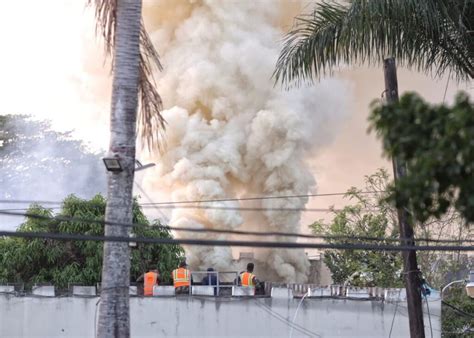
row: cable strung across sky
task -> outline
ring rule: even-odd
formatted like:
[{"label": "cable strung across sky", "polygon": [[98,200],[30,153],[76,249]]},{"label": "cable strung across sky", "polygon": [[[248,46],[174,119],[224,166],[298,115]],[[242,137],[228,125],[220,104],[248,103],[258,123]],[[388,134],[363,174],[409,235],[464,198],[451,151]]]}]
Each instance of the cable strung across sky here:
[{"label": "cable strung across sky", "polygon": [[102,236],[62,233],[38,232],[28,232],[0,231],[0,236],[36,239],[71,240],[78,241],[94,241],[131,242],[149,244],[180,245],[215,246],[231,246],[244,247],[267,248],[306,249],[327,249],[350,250],[387,251],[411,251],[415,250],[420,251],[474,251],[474,246],[469,246],[453,245],[449,246],[443,245],[430,246],[412,245],[384,245],[364,244],[356,243],[352,244],[344,243],[303,243],[291,242],[269,241],[253,241],[231,240],[219,240],[185,239],[155,238],[135,237],[109,236]]},{"label": "cable strung across sky", "polygon": [[[144,203],[140,204],[141,206],[158,205],[172,205],[179,204],[202,203],[222,202],[233,201],[250,201],[261,200],[282,199],[305,198],[316,197],[320,197],[341,196],[350,195],[350,193],[335,192],[337,193],[306,194],[300,195],[265,196],[248,197],[240,198],[210,199],[204,200],[175,201],[155,202]],[[47,201],[35,200],[17,199],[19,200],[2,199],[0,203],[11,204],[36,204],[55,205],[59,205],[63,203],[60,201]],[[357,194],[373,194],[382,193],[385,191],[358,191]]]},{"label": "cable strung across sky", "polygon": [[[116,226],[121,226],[133,228],[147,227],[149,228],[154,227],[174,231],[209,233],[221,233],[237,235],[258,236],[268,237],[272,236],[291,237],[314,239],[337,240],[360,241],[402,242],[402,243],[408,239],[400,238],[372,237],[368,236],[357,236],[353,237],[347,236],[337,236],[304,234],[284,232],[265,232],[223,229],[209,228],[198,228],[174,227],[167,225],[155,225],[136,223],[125,223],[109,222],[102,220],[60,216],[48,216],[31,213],[27,213],[4,211],[0,211],[0,214],[21,217],[27,217],[35,219],[47,220],[63,222],[82,222],[92,224],[96,224]],[[464,239],[458,239],[454,240],[450,239],[440,239],[418,238],[414,241],[444,243],[474,243],[474,240]]]}]

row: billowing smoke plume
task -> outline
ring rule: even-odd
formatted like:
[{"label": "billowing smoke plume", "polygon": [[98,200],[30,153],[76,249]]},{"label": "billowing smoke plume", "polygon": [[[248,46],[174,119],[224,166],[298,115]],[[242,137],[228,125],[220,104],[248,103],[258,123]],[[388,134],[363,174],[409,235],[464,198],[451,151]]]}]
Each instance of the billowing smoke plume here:
[{"label": "billowing smoke plume", "polygon": [[[70,194],[83,198],[90,198],[99,193],[106,193],[106,177],[100,154],[92,152],[81,141],[72,139],[70,132],[57,132],[52,129],[49,121],[38,121],[23,115],[0,115],[0,200],[7,200],[11,202],[20,200],[39,201],[57,201],[58,205],[45,205],[45,207],[58,207],[59,203]],[[13,229],[24,221],[22,217],[0,215],[0,229]],[[29,205],[28,203],[11,204],[0,202],[0,208],[18,212],[25,212]]]},{"label": "billowing smoke plume", "polygon": [[[168,109],[163,112],[168,124],[165,153],[158,159],[158,173],[147,177],[147,184],[155,190],[168,190],[174,201],[199,200],[253,196],[301,195],[315,190],[316,184],[305,160],[327,142],[344,109],[342,99],[347,88],[340,82],[325,80],[313,87],[287,91],[274,87],[271,77],[279,50],[283,31],[278,25],[288,17],[283,1],[161,1],[144,10],[150,14],[147,23],[152,28],[151,35],[160,52],[165,71],[158,75],[158,87]],[[175,209],[171,218],[171,225],[202,228],[250,229],[262,231],[279,231],[300,232],[300,213],[284,211],[199,210]],[[264,249],[256,252],[257,264],[270,275],[264,277],[290,282],[305,282],[310,264],[302,250]],[[210,266],[220,270],[229,270],[233,261],[231,248],[189,247],[187,251],[188,263],[195,269],[204,269]],[[238,207],[243,206],[270,208],[298,208],[306,206],[307,199],[259,200],[248,205],[238,202],[214,202],[212,206]],[[204,234],[200,237],[220,239],[229,238],[223,235]],[[179,237],[190,237],[180,233]]]}]

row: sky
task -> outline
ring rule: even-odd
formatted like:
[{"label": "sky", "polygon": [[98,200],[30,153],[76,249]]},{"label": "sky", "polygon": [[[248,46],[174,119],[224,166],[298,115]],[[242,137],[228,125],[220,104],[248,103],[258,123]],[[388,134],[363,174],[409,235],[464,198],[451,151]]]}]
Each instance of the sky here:
[{"label": "sky", "polygon": [[[3,50],[0,59],[0,113],[30,114],[39,119],[50,119],[54,128],[61,131],[72,130],[74,136],[85,141],[93,149],[105,149],[108,144],[108,118],[111,86],[110,65],[106,62],[101,41],[95,37],[93,11],[85,6],[85,0],[23,0],[19,1],[0,1],[0,42]],[[308,159],[317,182],[319,193],[343,192],[352,186],[360,186],[364,175],[370,174],[380,167],[391,168],[390,163],[381,156],[380,142],[372,135],[367,134],[368,107],[371,101],[380,97],[384,85],[382,68],[347,68],[335,73],[334,77],[346,80],[350,85],[350,92],[340,92],[339,96],[350,100],[351,111],[335,132],[332,142]],[[452,79],[447,87],[447,77],[437,79],[400,68],[398,75],[400,93],[416,90],[429,101],[436,103],[442,102],[446,87],[446,101],[451,102],[457,89],[472,91],[466,84],[456,84]],[[334,204],[343,204],[340,198],[310,199],[309,206],[322,208]],[[309,223],[320,215],[303,215],[303,223]],[[149,5],[152,0],[147,0],[144,5]]]}]

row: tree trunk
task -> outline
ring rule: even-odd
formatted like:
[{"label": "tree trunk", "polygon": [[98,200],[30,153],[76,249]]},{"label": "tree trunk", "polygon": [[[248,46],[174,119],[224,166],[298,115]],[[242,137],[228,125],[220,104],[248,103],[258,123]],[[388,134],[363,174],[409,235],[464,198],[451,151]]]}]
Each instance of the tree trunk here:
[{"label": "tree trunk", "polygon": [[[132,223],[132,192],[134,176],[136,129],[136,120],[138,97],[139,67],[139,46],[141,22],[141,0],[118,0],[116,7],[116,26],[114,46],[114,68],[110,128],[111,132],[109,150],[109,156],[118,156],[124,171],[118,172],[108,172],[108,188],[105,220],[109,222]],[[130,269],[129,243],[105,242],[104,246],[100,305],[98,323],[98,337],[130,337],[129,295]],[[129,227],[105,225],[105,236],[129,236]]]}]

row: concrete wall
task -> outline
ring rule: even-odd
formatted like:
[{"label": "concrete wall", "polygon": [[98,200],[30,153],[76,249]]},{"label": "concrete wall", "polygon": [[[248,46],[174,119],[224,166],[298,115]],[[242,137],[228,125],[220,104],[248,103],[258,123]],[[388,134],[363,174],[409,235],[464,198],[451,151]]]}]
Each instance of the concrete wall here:
[{"label": "concrete wall", "polygon": [[[299,309],[293,326],[292,322],[301,299],[251,298],[226,298],[181,296],[179,297],[130,297],[131,309],[132,337],[220,336],[290,337],[290,331],[294,337],[388,337],[395,311],[396,313],[391,337],[409,337],[406,302],[401,302],[397,305],[379,300],[358,300],[326,298],[305,298]],[[0,294],[0,337],[95,337],[96,310],[99,298],[59,297],[20,297]],[[440,337],[440,303],[439,298],[429,302],[434,337]],[[426,334],[430,336],[428,318],[425,316]]]}]

